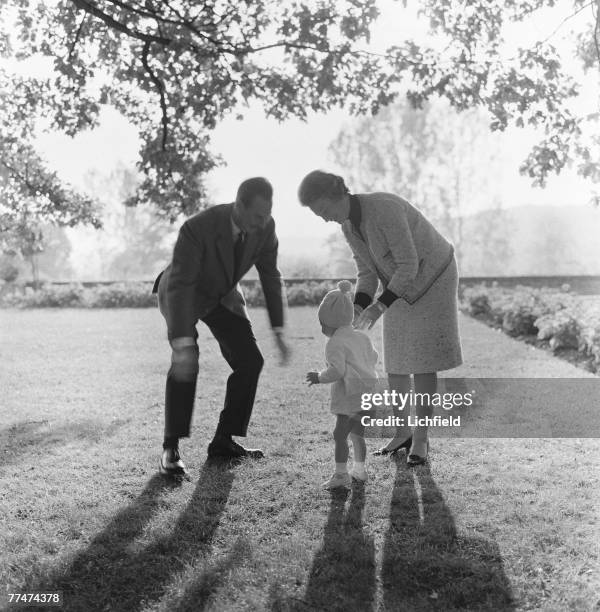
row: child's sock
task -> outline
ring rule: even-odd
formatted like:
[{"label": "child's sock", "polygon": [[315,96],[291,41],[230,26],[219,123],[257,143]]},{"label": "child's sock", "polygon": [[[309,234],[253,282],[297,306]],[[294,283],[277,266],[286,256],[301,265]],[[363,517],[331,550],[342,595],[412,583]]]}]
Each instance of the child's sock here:
[{"label": "child's sock", "polygon": [[342,474],[347,473],[347,463],[337,463],[337,461],[335,465],[336,467],[335,472],[339,474]]},{"label": "child's sock", "polygon": [[[354,469],[364,471],[365,462],[366,454],[366,443],[364,437],[360,435],[352,433],[350,437],[352,441],[353,449]],[[357,467],[361,465],[361,468]]]}]

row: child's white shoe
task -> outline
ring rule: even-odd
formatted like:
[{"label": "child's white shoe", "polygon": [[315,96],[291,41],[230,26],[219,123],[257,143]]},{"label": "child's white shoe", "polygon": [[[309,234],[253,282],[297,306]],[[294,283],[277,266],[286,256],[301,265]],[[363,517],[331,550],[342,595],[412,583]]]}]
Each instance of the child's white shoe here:
[{"label": "child's white shoe", "polygon": [[333,489],[343,487],[350,487],[352,482],[350,474],[346,472],[344,473],[339,473],[335,472],[329,480],[323,483],[323,488],[328,489]]},{"label": "child's white shoe", "polygon": [[368,474],[366,470],[364,470],[356,469],[352,468],[349,473],[352,479],[359,481],[363,483],[367,481],[368,479]]}]

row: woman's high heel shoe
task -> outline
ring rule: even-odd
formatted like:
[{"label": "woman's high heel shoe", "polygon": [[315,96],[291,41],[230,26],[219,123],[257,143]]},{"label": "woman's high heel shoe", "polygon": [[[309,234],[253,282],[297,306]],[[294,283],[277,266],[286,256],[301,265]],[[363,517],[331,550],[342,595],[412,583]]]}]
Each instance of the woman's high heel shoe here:
[{"label": "woman's high heel shoe", "polygon": [[409,454],[407,458],[407,466],[412,467],[424,464],[427,460],[429,451],[429,440],[427,440],[426,453],[425,457],[415,454]]},{"label": "woman's high heel shoe", "polygon": [[397,446],[393,448],[386,447],[382,447],[377,450],[372,452],[372,455],[376,456],[389,455],[387,454],[393,455],[402,449],[404,449],[408,452],[412,444],[412,434],[404,441]]}]

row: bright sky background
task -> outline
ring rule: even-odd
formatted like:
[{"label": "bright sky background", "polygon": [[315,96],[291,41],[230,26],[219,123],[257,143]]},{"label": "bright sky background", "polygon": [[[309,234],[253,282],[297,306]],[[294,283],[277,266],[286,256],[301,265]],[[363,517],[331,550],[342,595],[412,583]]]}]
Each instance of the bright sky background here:
[{"label": "bright sky background", "polygon": [[[243,122],[228,117],[213,133],[213,150],[221,154],[228,165],[209,175],[209,186],[216,203],[233,200],[238,183],[249,176],[264,175],[272,181],[275,191],[274,214],[283,251],[295,252],[306,247],[307,239],[317,248],[335,228],[332,224],[326,224],[299,205],[296,196],[297,187],[304,174],[316,168],[336,170],[326,150],[348,116],[342,111],[311,117],[307,123],[296,120],[281,123],[265,119],[258,108],[247,111]],[[138,142],[135,130],[112,109],[104,109],[99,128],[71,139],[59,134],[43,134],[38,143],[51,165],[68,181],[80,186],[86,172],[94,168],[107,173],[118,163],[133,165],[137,157]],[[489,179],[503,181],[504,207],[527,204],[586,204],[590,197],[590,186],[567,170],[560,178],[552,179],[545,190],[533,189],[525,178],[519,176],[518,167],[536,138],[519,129],[499,136],[507,160],[503,176]],[[389,46],[426,30],[427,23],[418,20],[412,8],[404,9],[401,2],[379,0],[381,14],[372,39],[372,50],[382,51]],[[506,52],[508,58],[517,47],[550,35],[573,10],[572,2],[562,0],[558,9],[537,14],[535,19],[525,24],[516,24],[509,33]],[[563,24],[551,40],[560,47],[573,29],[578,29],[585,20],[589,21],[591,14],[587,11]],[[578,103],[591,112],[597,111],[597,89],[591,88]],[[578,70],[578,64],[573,61],[573,71]],[[77,247],[77,231],[73,235]]]}]

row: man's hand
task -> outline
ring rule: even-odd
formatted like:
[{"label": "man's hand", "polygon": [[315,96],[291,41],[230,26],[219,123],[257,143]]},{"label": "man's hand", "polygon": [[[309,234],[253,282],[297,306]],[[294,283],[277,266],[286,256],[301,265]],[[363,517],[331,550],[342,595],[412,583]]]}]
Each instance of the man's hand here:
[{"label": "man's hand", "polygon": [[319,376],[318,372],[314,371],[309,371],[306,376],[306,380],[309,384],[309,386],[311,386],[315,384],[319,384]]},{"label": "man's hand", "polygon": [[197,375],[199,367],[198,364],[199,353],[197,345],[189,346],[173,348],[171,360],[171,375],[177,382],[192,382]]},{"label": "man's hand", "polygon": [[383,313],[386,308],[379,302],[375,302],[361,312],[359,316],[355,319],[354,326],[358,330],[366,329],[370,330]]},{"label": "man's hand", "polygon": [[278,349],[280,353],[280,365],[285,366],[289,361],[291,353],[290,349],[284,339],[283,334],[280,330],[275,333],[275,339]]}]

